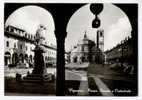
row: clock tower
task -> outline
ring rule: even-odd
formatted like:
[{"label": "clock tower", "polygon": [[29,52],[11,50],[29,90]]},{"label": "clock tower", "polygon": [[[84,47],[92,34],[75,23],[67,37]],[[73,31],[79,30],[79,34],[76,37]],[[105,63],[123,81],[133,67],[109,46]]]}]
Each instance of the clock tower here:
[{"label": "clock tower", "polygon": [[104,49],[104,30],[103,29],[99,29],[98,31],[97,29],[97,48],[99,48],[103,53]]}]

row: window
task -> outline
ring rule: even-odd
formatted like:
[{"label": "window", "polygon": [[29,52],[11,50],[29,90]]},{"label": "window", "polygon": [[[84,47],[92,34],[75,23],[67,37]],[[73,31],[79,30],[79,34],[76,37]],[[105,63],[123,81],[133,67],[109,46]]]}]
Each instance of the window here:
[{"label": "window", "polygon": [[16,43],[14,43],[14,48],[16,48]]},{"label": "window", "polygon": [[28,34],[28,38],[30,39],[30,34]]},{"label": "window", "polygon": [[7,41],[6,44],[7,47],[9,47],[9,41]]},{"label": "window", "polygon": [[20,45],[20,49],[22,49],[22,45]]},{"label": "window", "polygon": [[49,60],[48,59],[47,55],[45,58],[45,61]]},{"label": "window", "polygon": [[11,32],[14,32],[14,30],[15,29],[11,28]]},{"label": "window", "polygon": [[27,38],[27,33],[25,33],[25,37]]}]

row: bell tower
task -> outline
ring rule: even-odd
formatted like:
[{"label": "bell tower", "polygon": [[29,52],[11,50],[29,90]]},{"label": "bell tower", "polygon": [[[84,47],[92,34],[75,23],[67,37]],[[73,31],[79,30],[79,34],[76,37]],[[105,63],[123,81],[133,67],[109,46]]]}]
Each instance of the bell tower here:
[{"label": "bell tower", "polygon": [[97,40],[96,38],[97,42],[97,48],[99,48],[103,53],[104,49],[104,30],[103,29],[99,29],[98,31],[97,29]]}]

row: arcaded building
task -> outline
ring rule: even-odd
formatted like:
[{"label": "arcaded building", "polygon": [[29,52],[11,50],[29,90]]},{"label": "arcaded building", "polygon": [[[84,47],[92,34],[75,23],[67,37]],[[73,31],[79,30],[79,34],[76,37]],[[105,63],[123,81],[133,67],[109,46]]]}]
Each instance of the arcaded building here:
[{"label": "arcaded building", "polygon": [[95,41],[90,40],[87,36],[85,32],[84,37],[84,38],[79,41],[81,42],[77,43],[77,44],[74,48],[70,53],[70,59],[72,63],[82,63],[86,62],[97,63],[102,63],[104,59],[104,56],[102,51],[97,44],[98,44],[100,43],[95,43]]},{"label": "arcaded building", "polygon": [[105,52],[106,56],[106,62],[109,63],[117,63],[115,62],[119,63],[117,62],[123,63],[127,63],[132,64],[133,60],[133,43],[132,38],[128,37],[124,40],[122,41],[121,42],[121,43],[112,48],[113,49],[108,50]]},{"label": "arcaded building", "polygon": [[[28,67],[33,66],[34,58],[34,53],[33,51],[35,47],[35,41],[34,41],[36,37],[35,35],[27,33],[25,30],[17,28],[17,27],[12,26],[8,25],[10,26],[5,27],[4,34],[4,49],[5,47],[4,62],[5,66],[10,67],[26,67],[24,66]],[[50,62],[55,63],[56,61],[56,46],[54,45],[47,45],[46,43],[42,45],[45,47],[46,51],[45,55],[44,53],[45,65],[47,65],[46,63],[52,63]]]}]

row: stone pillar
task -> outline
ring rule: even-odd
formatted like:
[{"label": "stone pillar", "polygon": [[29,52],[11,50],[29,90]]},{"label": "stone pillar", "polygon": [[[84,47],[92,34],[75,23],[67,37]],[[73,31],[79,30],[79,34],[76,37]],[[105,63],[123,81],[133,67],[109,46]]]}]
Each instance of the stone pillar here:
[{"label": "stone pillar", "polygon": [[[64,96],[65,94],[65,55],[64,57],[65,51],[64,45],[66,34],[67,34],[66,31],[60,30],[56,30],[55,33],[57,41],[57,65],[56,63],[57,67],[57,73],[56,77],[57,75],[56,82],[56,95],[59,96]],[[63,33],[62,38],[59,33]]]}]

